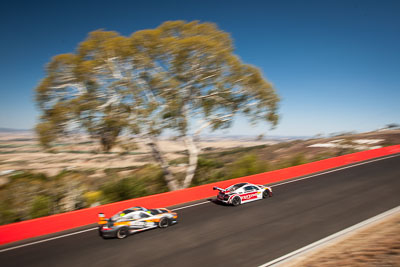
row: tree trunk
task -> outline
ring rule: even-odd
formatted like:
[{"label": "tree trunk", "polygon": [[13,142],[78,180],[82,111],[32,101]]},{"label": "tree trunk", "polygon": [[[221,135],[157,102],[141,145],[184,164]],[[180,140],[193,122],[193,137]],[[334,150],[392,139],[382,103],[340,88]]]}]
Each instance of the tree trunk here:
[{"label": "tree trunk", "polygon": [[170,192],[171,191],[172,191],[180,189],[179,185],[176,180],[174,176],[172,174],[169,169],[169,165],[168,164],[162,155],[162,154],[158,146],[157,141],[154,137],[152,137],[148,139],[147,145],[149,145],[152,151],[152,154],[154,158],[160,165],[163,171],[164,177],[167,183]]},{"label": "tree trunk", "polygon": [[196,168],[197,170],[198,158],[198,149],[194,142],[193,137],[191,136],[186,136],[184,140],[186,146],[189,153],[189,165],[186,171],[186,176],[183,183],[183,188],[185,188],[189,187],[195,174]]}]

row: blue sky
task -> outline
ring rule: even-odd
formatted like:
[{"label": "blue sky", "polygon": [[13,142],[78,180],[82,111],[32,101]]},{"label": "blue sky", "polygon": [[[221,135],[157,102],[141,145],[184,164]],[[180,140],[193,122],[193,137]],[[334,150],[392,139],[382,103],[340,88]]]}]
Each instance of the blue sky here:
[{"label": "blue sky", "polygon": [[400,123],[400,1],[353,1],[349,0],[337,1],[204,1],[116,1],[3,1],[0,5],[0,71],[1,75],[0,92],[0,127],[25,129],[34,127],[39,113],[34,102],[34,88],[44,76],[44,67],[54,55],[71,52],[84,40],[89,32],[98,29],[112,30],[126,36],[137,30],[156,27],[166,20],[197,20],[217,23],[220,29],[230,33],[234,41],[235,52],[245,62],[259,67],[269,81],[273,83],[282,99],[279,111],[282,120],[273,132],[266,123],[253,128],[242,118],[238,118],[229,134],[310,135],[349,131],[363,132],[377,129],[389,123]]}]

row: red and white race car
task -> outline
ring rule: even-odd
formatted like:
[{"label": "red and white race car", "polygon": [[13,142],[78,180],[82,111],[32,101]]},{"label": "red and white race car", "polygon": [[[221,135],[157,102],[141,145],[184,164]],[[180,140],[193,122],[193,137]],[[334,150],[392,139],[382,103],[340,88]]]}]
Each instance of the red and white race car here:
[{"label": "red and white race car", "polygon": [[224,189],[217,187],[212,188],[215,190],[219,190],[219,193],[217,197],[217,200],[223,203],[230,204],[234,206],[253,201],[273,196],[272,195],[272,189],[263,185],[256,185],[248,183],[240,183],[229,186],[228,188]]}]

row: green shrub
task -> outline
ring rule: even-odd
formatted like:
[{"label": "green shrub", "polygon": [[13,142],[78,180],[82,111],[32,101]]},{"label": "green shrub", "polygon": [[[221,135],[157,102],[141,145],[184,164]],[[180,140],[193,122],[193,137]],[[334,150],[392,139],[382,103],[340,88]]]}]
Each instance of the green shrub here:
[{"label": "green shrub", "polygon": [[324,153],[320,153],[314,156],[311,160],[312,161],[318,161],[330,158],[334,156],[332,153],[326,152],[322,152]]},{"label": "green shrub", "polygon": [[86,204],[90,207],[91,205],[100,201],[102,193],[101,191],[89,191],[85,193],[84,192],[84,196]]},{"label": "green shrub", "polygon": [[243,153],[251,152],[251,151],[260,149],[268,147],[267,145],[257,145],[259,146],[244,147],[240,147],[229,150],[228,150],[221,152],[217,153],[220,155],[218,156],[224,156],[232,154]]},{"label": "green shrub", "polygon": [[15,210],[10,203],[4,203],[4,202],[0,204],[0,225],[16,222],[20,221],[20,219],[18,215]]},{"label": "green shrub", "polygon": [[219,168],[223,167],[223,163],[217,160],[213,159],[206,159],[202,157],[201,156],[198,160],[198,168]]},{"label": "green shrub", "polygon": [[27,171],[19,171],[17,172],[16,172],[10,177],[12,180],[23,179],[33,180],[48,181],[48,176],[42,173],[34,173]]},{"label": "green shrub", "polygon": [[249,154],[244,156],[237,160],[233,163],[231,168],[232,170],[231,174],[231,178],[235,178],[240,177],[256,174],[268,171],[268,165],[264,162],[258,160],[257,156],[253,154]]},{"label": "green shrub", "polygon": [[309,162],[306,158],[303,153],[300,153],[288,159],[281,160],[274,164],[273,170],[281,169],[295,166],[304,164]]},{"label": "green shrub", "polygon": [[108,168],[104,169],[104,173],[107,173],[105,174],[109,176],[112,175],[116,175],[118,172],[125,171],[133,170],[141,168],[138,166],[126,166],[128,167],[124,167]]},{"label": "green shrub", "polygon": [[160,166],[149,164],[147,165],[146,165],[135,173],[132,177],[136,179],[139,179],[141,183],[143,183],[146,187],[147,192],[148,190],[148,194],[155,194],[169,191],[168,188],[167,184],[164,179],[163,171],[162,170]]},{"label": "green shrub", "polygon": [[172,165],[184,164],[188,164],[188,157],[181,157],[170,161],[169,164]]},{"label": "green shrub", "polygon": [[207,159],[201,156],[198,160],[198,165],[195,174],[194,178],[192,181],[191,186],[196,186],[213,182],[229,179],[230,178],[226,176],[224,169],[224,164],[218,160],[214,159]]},{"label": "green shrub", "polygon": [[33,201],[30,213],[30,217],[32,218],[36,218],[46,216],[51,214],[51,204],[52,202],[50,197],[43,195],[38,195],[37,197],[36,195]]},{"label": "green shrub", "polygon": [[300,153],[294,156],[290,159],[289,166],[295,166],[304,164],[308,162],[305,157],[303,153]]},{"label": "green shrub", "polygon": [[160,167],[148,164],[144,166],[136,171],[135,173],[130,176],[124,178],[117,181],[111,181],[102,186],[100,189],[102,192],[102,203],[108,203],[140,197],[144,196],[168,191],[167,185],[164,180],[162,171]]},{"label": "green shrub", "polygon": [[104,185],[101,189],[104,200],[102,200],[106,203],[108,203],[120,201],[143,196],[147,195],[147,191],[145,186],[142,182],[137,179],[133,178],[125,178],[115,182],[110,182]]},{"label": "green shrub", "polygon": [[341,148],[336,154],[336,156],[340,156],[353,153],[357,152],[357,150],[353,148]]}]

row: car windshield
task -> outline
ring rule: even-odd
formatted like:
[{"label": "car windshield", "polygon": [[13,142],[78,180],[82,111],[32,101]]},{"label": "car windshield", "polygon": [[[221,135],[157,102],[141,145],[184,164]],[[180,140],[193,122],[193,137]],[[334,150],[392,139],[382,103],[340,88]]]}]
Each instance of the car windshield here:
[{"label": "car windshield", "polygon": [[132,212],[134,211],[130,209],[128,209],[123,211],[122,211],[118,213],[111,217],[111,220],[114,221],[118,220],[119,219],[127,214],[131,213]]},{"label": "car windshield", "polygon": [[130,208],[130,210],[138,210],[147,211],[147,209],[143,207],[137,206]]},{"label": "car windshield", "polygon": [[233,185],[227,188],[228,191],[234,191],[245,185],[247,183],[239,183],[234,185]]},{"label": "car windshield", "polygon": [[165,213],[168,211],[161,209],[151,209],[149,210],[152,215],[163,214],[161,213]]},{"label": "car windshield", "polygon": [[152,209],[150,210],[149,210],[152,215],[156,215],[162,213],[160,210],[156,209]]}]

